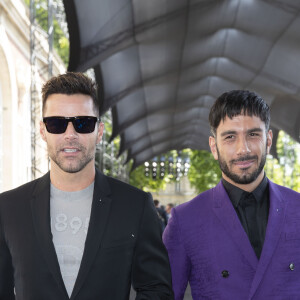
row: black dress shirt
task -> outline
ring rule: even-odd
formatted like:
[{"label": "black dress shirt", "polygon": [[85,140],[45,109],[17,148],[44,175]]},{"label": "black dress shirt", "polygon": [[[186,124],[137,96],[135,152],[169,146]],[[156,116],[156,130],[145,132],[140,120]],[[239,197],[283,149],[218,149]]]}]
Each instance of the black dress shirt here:
[{"label": "black dress shirt", "polygon": [[238,216],[244,229],[247,234],[251,244],[259,260],[261,253],[265,237],[266,229],[268,220],[269,208],[269,196],[268,181],[265,175],[263,180],[255,190],[250,193],[243,190],[231,184],[222,177],[222,182],[226,190]]}]

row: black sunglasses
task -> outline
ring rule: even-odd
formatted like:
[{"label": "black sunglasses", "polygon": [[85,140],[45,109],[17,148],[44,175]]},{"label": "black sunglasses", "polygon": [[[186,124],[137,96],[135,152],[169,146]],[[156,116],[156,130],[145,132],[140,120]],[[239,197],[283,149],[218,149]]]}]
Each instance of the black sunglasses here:
[{"label": "black sunglasses", "polygon": [[48,132],[54,134],[60,134],[65,132],[67,128],[69,122],[72,122],[74,128],[76,132],[83,134],[92,133],[95,129],[95,125],[98,120],[100,123],[100,118],[99,118],[92,116],[83,116],[69,117],[53,116],[51,117],[44,117],[43,120],[44,123]]}]

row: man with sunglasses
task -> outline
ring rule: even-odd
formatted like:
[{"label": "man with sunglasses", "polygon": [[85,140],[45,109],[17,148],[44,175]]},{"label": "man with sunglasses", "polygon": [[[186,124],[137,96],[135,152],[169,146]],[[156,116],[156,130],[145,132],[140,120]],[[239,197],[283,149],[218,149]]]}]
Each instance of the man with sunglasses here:
[{"label": "man with sunglasses", "polygon": [[43,120],[40,124],[40,133],[47,145],[51,166],[50,172],[40,178],[11,191],[3,193],[0,197],[0,300],[16,299],[21,300],[37,299],[42,300],[78,299],[76,300],[102,299],[117,300],[128,299],[131,283],[137,293],[136,299],[173,299],[169,263],[167,254],[161,240],[161,230],[152,199],[150,195],[115,179],[107,177],[95,168],[95,155],[96,145],[101,140],[104,126],[99,117],[99,105],[96,95],[96,85],[86,76],[80,73],[66,73],[49,80],[43,87]]}]

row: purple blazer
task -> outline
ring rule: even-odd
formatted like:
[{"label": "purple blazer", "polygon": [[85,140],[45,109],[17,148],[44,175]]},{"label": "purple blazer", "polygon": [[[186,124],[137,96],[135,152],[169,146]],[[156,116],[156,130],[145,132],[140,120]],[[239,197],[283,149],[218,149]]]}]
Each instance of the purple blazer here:
[{"label": "purple blazer", "polygon": [[220,299],[237,300],[251,299],[270,300],[300,299],[300,194],[292,190],[277,185],[269,181],[270,205],[268,222],[264,244],[260,260],[258,260],[246,234],[228,196],[221,182],[214,188],[199,195],[192,200],[177,207],[172,210],[172,216],[164,232],[163,239],[168,252],[171,265],[173,286],[176,300],[183,299],[185,290],[188,282],[190,283],[192,294],[194,300],[207,299],[216,300]]}]

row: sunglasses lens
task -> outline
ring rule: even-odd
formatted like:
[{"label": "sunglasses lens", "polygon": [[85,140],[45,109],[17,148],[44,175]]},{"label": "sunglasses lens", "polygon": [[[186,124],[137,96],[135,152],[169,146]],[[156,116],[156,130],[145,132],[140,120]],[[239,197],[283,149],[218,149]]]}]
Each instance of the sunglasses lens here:
[{"label": "sunglasses lens", "polygon": [[96,122],[97,122],[97,118],[95,117],[77,117],[73,122],[74,127],[77,132],[80,133],[90,133],[94,131]]},{"label": "sunglasses lens", "polygon": [[69,122],[65,119],[61,118],[50,118],[46,120],[45,119],[46,128],[49,133],[55,134],[59,134],[64,133],[67,127],[68,123]]},{"label": "sunglasses lens", "polygon": [[46,126],[46,128],[49,133],[56,134],[60,134],[65,132],[67,128],[69,122],[72,122],[73,125],[76,131],[76,132],[84,134],[87,133],[92,133],[95,129],[95,125],[97,121],[97,117],[87,116],[84,116],[80,117],[49,117],[43,118],[43,120]]}]

